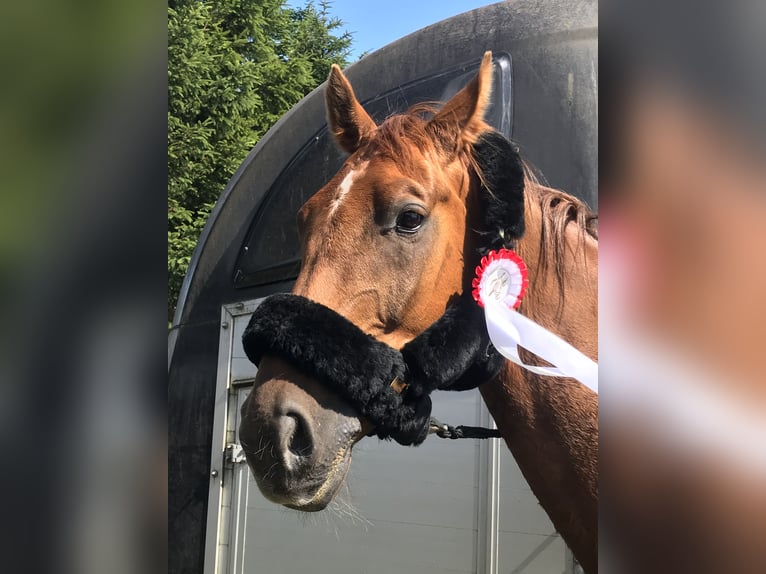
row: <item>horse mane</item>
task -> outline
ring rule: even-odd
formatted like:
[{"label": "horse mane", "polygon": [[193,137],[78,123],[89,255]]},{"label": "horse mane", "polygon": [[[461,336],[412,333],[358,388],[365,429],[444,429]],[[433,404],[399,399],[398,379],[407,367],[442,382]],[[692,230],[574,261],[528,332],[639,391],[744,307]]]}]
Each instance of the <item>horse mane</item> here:
[{"label": "horse mane", "polygon": [[587,235],[598,242],[597,216],[584,201],[566,192],[549,187],[542,182],[538,171],[531,166],[528,162],[524,161],[525,179],[525,198],[527,202],[535,201],[541,210],[540,256],[538,260],[537,272],[541,273],[550,269],[554,272],[559,290],[559,310],[563,306],[565,293],[564,284],[565,271],[566,229],[570,223],[574,223],[578,230],[578,242],[584,242]]}]

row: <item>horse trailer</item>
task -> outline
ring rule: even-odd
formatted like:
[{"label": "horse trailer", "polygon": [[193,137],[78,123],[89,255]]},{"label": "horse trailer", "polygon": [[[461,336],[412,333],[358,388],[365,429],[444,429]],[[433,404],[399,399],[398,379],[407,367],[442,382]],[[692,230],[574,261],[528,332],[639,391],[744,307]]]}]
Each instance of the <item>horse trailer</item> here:
[{"label": "horse trailer", "polygon": [[[169,562],[170,573],[221,574],[314,572],[319,574],[400,573],[558,573],[579,571],[574,559],[535,498],[505,445],[499,440],[443,440],[432,436],[416,449],[367,437],[356,445],[343,499],[327,510],[309,516],[270,503],[259,492],[238,445],[239,408],[252,385],[256,369],[245,357],[240,336],[260,300],[274,293],[289,292],[301,266],[295,214],[304,202],[330,179],[345,160],[326,128],[323,85],[290,110],[255,146],[222,193],[199,240],[181,291],[169,342]],[[361,59],[345,71],[366,111],[378,122],[421,101],[446,101],[475,75],[485,50],[493,52],[494,91],[486,122],[519,145],[523,157],[543,175],[550,185],[568,191],[597,209],[597,3],[593,0],[521,0],[494,4],[450,18],[407,36]],[[435,393],[434,416],[451,424],[490,426],[493,422],[477,390],[463,393]]]}]

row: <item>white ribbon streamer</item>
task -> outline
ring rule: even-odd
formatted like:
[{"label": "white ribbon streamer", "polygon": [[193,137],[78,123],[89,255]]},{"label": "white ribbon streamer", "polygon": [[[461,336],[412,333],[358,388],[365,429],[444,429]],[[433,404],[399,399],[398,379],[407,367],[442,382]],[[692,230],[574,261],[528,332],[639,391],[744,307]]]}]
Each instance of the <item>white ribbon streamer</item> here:
[{"label": "white ribbon streamer", "polygon": [[[553,333],[492,297],[483,298],[487,329],[491,340],[496,349],[506,358],[531,372],[541,375],[574,378],[598,394],[598,364]],[[521,360],[517,347],[522,347],[555,366],[551,367],[528,365]]]}]

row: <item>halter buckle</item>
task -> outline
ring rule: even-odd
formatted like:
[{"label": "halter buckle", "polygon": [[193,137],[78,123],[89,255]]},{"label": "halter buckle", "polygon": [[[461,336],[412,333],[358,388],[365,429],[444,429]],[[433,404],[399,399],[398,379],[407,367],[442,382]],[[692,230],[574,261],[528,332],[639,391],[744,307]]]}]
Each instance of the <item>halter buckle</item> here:
[{"label": "halter buckle", "polygon": [[409,386],[409,384],[400,381],[398,376],[393,379],[390,386],[393,390],[399,394],[402,394]]}]

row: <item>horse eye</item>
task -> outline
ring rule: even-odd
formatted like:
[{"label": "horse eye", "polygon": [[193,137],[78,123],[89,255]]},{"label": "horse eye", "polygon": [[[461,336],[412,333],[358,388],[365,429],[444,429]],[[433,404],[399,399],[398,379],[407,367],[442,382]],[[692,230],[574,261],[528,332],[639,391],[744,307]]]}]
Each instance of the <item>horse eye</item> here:
[{"label": "horse eye", "polygon": [[411,210],[407,210],[399,214],[396,223],[397,230],[407,233],[411,233],[417,231],[420,227],[423,221],[424,217],[422,214]]}]

